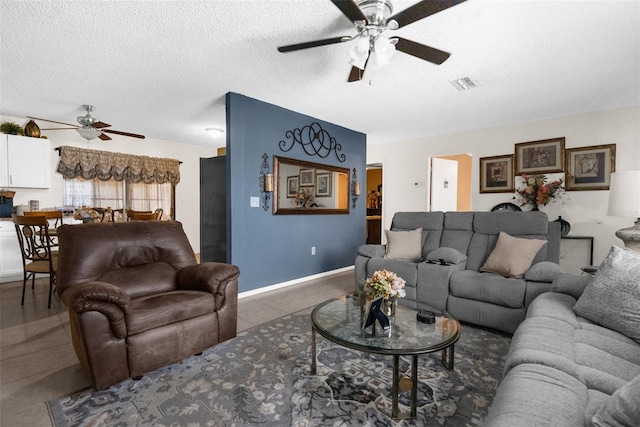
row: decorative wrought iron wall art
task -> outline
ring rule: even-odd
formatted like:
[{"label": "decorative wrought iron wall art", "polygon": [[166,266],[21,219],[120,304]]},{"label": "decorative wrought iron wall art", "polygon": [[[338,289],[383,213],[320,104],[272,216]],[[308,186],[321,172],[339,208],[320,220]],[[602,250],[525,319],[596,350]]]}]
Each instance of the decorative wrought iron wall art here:
[{"label": "decorative wrought iron wall art", "polygon": [[345,162],[346,158],[345,154],[341,152],[343,147],[327,131],[323,129],[319,123],[315,122],[310,125],[305,126],[301,129],[288,130],[285,135],[290,141],[281,140],[279,144],[281,151],[287,152],[291,150],[297,143],[301,145],[306,154],[310,156],[318,156],[322,158],[326,158],[333,152],[339,162]]},{"label": "decorative wrought iron wall art", "polygon": [[270,171],[268,159],[268,156],[265,152],[262,156],[262,161],[259,179],[259,185],[262,203],[262,207],[266,212],[269,208],[269,204],[273,190],[273,175]]},{"label": "decorative wrought iron wall art", "polygon": [[357,178],[357,172],[355,167],[353,168],[352,181],[352,206],[355,210],[356,206],[356,203],[359,197],[361,189],[360,188],[360,183]]}]

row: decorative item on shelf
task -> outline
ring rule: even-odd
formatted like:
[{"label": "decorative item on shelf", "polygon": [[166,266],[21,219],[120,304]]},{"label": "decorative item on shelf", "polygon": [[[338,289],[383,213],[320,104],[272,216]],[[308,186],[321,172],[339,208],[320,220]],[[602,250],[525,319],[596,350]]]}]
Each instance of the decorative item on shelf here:
[{"label": "decorative item on shelf", "polygon": [[384,314],[388,316],[394,316],[397,304],[397,299],[405,297],[406,293],[404,289],[406,283],[405,280],[399,277],[395,273],[385,270],[380,271],[375,271],[372,276],[365,281],[364,287],[364,291],[367,296],[374,299],[379,298],[383,298],[382,306]]},{"label": "decorative item on shelf", "polygon": [[616,236],[622,240],[627,248],[636,252],[640,253],[640,170],[636,171],[616,172],[611,174],[608,207],[607,215],[614,216],[636,218],[634,226],[616,231]]},{"label": "decorative item on shelf", "polygon": [[0,126],[0,132],[5,133],[3,134],[18,135],[23,135],[23,129],[17,124],[13,122],[3,122]]},{"label": "decorative item on shelf", "polygon": [[40,129],[33,119],[32,119],[25,125],[24,132],[25,136],[37,138],[40,138],[41,134]]},{"label": "decorative item on shelf", "polygon": [[270,172],[268,158],[268,156],[265,152],[262,156],[262,161],[259,180],[259,185],[261,196],[263,209],[266,211],[269,209],[269,204],[273,190],[273,174]]},{"label": "decorative item on shelf", "polygon": [[559,218],[554,221],[560,223],[561,231],[561,236],[565,236],[570,232],[571,228],[571,226],[569,222],[564,219],[560,216],[557,217]]},{"label": "decorative item on shelf", "polygon": [[314,203],[313,204],[314,196],[314,187],[300,187],[297,192],[295,198],[296,206],[302,208],[312,207]]},{"label": "decorative item on shelf", "polygon": [[99,222],[100,214],[95,210],[86,206],[78,209],[74,212],[74,219],[83,221],[83,223],[90,223]]},{"label": "decorative item on shelf", "polygon": [[524,186],[516,189],[517,195],[512,198],[520,200],[520,206],[532,205],[532,211],[538,211],[540,205],[546,205],[551,202],[563,197],[564,193],[564,179],[558,179],[547,183],[547,175],[530,175],[524,174],[521,176]]},{"label": "decorative item on shelf", "polygon": [[355,167],[353,168],[352,183],[352,206],[355,210],[356,206],[356,203],[359,197],[361,191],[360,184],[360,183],[357,178],[357,171]]}]

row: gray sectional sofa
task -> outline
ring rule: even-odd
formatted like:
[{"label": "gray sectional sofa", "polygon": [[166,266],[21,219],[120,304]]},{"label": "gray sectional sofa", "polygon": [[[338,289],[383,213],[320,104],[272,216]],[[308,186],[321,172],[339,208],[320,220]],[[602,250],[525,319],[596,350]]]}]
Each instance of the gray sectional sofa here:
[{"label": "gray sectional sofa", "polygon": [[[406,280],[406,297],[400,300],[401,304],[420,309],[447,310],[455,319],[512,333],[525,318],[527,308],[537,296],[551,289],[553,279],[563,271],[559,265],[560,223],[549,222],[546,214],[541,212],[400,212],[393,216],[391,232],[422,230],[420,253],[412,259],[389,258],[387,253],[390,248],[384,245],[364,245],[359,248],[355,263],[356,290],[361,290],[365,280],[378,270],[386,269],[395,273]],[[523,238],[548,241],[535,254],[531,265],[521,277],[505,277],[501,274],[480,271],[495,248],[501,231],[517,239]],[[519,249],[511,253],[518,256]]]},{"label": "gray sectional sofa", "polygon": [[[614,296],[615,279],[601,279],[603,299],[590,298],[593,305],[591,312],[581,310],[582,295],[589,293],[589,288],[597,279],[590,276],[560,275],[556,278],[551,292],[540,295],[531,303],[526,317],[513,336],[505,367],[505,374],[494,399],[484,427],[556,426],[601,426],[640,427],[640,262],[632,273],[621,283],[628,288],[628,295]],[[607,311],[611,315],[612,323],[606,322]],[[590,317],[593,321],[579,315],[575,311]]]}]

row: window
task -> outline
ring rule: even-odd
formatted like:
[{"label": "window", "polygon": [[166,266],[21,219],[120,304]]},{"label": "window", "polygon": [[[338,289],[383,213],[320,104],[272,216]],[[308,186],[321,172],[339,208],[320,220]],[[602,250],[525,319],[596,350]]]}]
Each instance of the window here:
[{"label": "window", "polygon": [[160,207],[163,211],[162,220],[172,219],[173,205],[173,185],[168,182],[161,184],[156,183],[148,184],[143,182],[135,183],[128,181],[117,181],[113,179],[106,181],[102,181],[97,178],[87,180],[79,178],[64,179],[64,205],[78,208],[84,206],[105,208],[110,207],[114,210],[125,208],[142,211],[153,211]]}]

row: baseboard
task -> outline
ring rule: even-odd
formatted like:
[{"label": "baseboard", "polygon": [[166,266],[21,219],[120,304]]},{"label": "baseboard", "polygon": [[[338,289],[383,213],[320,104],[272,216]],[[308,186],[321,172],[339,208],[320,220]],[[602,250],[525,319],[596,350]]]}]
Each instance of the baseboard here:
[{"label": "baseboard", "polygon": [[238,299],[251,296],[274,290],[283,288],[301,283],[306,281],[313,280],[324,277],[343,272],[349,271],[354,269],[354,266],[349,266],[334,270],[333,270],[295,279],[289,281],[271,285],[248,291],[242,292],[238,294]]}]

